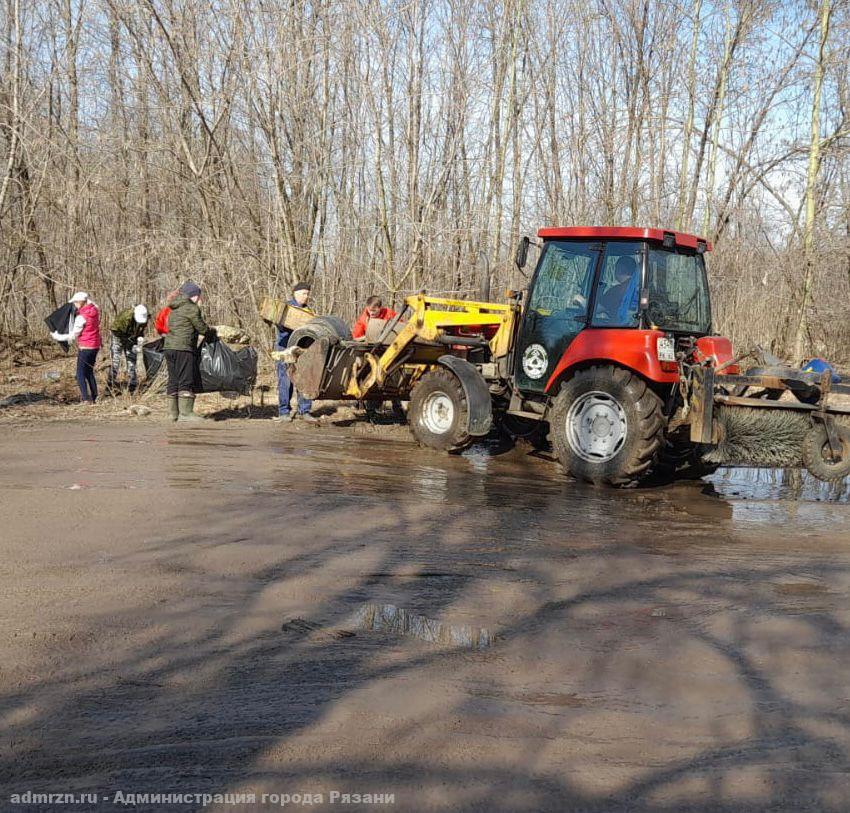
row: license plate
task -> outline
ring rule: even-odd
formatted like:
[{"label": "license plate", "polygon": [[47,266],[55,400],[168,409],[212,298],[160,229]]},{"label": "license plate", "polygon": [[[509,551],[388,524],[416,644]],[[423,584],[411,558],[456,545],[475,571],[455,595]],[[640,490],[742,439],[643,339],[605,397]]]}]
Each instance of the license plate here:
[{"label": "license plate", "polygon": [[661,337],[657,339],[657,356],[660,361],[676,362],[674,339],[665,337]]}]

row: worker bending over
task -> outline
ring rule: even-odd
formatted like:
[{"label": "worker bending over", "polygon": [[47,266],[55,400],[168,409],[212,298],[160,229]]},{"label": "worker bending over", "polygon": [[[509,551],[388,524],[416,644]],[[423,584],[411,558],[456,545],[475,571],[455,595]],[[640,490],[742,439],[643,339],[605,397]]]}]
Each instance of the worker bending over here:
[{"label": "worker bending over", "polygon": [[370,296],[366,302],[366,306],[355,322],[352,329],[352,338],[359,339],[366,337],[367,328],[371,319],[377,319],[385,321],[394,318],[397,314],[393,309],[383,306],[381,298],[377,296]]},{"label": "worker bending over", "polygon": [[[373,295],[367,299],[366,306],[352,327],[352,338],[357,339],[363,339],[370,340],[376,328],[370,325],[371,320],[380,320],[379,330],[383,333],[383,328],[389,320],[394,318],[398,315],[393,309],[383,306],[382,299],[378,296]],[[363,402],[367,418],[371,421],[377,420],[380,403],[369,400]],[[403,422],[406,418],[400,399],[392,399],[392,407],[394,418]]]},{"label": "worker bending over", "polygon": [[129,391],[134,392],[138,386],[137,371],[137,359],[147,325],[149,316],[146,306],[141,303],[133,307],[129,307],[119,312],[113,320],[110,329],[111,334],[110,353],[111,364],[108,377],[108,385],[112,388],[116,387],[122,358],[125,360],[127,371],[127,380]]}]

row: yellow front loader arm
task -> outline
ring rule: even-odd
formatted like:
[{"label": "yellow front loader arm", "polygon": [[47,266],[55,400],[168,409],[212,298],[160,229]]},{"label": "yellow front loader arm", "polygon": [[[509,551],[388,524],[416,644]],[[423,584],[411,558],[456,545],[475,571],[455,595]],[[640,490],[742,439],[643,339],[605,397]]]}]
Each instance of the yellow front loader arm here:
[{"label": "yellow front loader arm", "polygon": [[411,312],[410,319],[392,342],[381,354],[367,353],[357,362],[348,383],[346,394],[355,398],[362,398],[375,386],[380,386],[393,365],[410,345],[417,342],[434,343],[444,336],[448,328],[465,327],[479,327],[497,325],[498,329],[489,343],[493,358],[502,357],[509,352],[513,338],[518,305],[510,303],[504,304],[440,298],[419,294],[407,297],[405,301]]}]

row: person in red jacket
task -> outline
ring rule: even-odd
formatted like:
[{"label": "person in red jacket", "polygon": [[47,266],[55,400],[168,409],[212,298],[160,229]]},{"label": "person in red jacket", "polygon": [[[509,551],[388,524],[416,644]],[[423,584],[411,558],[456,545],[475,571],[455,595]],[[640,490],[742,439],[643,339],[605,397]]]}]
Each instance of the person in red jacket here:
[{"label": "person in red jacket", "polygon": [[359,339],[365,336],[367,327],[370,319],[375,319],[388,320],[394,318],[397,314],[393,309],[383,306],[381,298],[377,296],[370,296],[366,302],[366,307],[354,323],[352,330],[352,338]]},{"label": "person in red jacket", "polygon": [[74,319],[69,325],[69,331],[63,334],[56,331],[51,332],[53,339],[60,342],[76,342],[78,348],[76,378],[81,394],[81,402],[93,405],[96,401],[98,393],[94,367],[98,353],[102,345],[100,333],[100,310],[86,292],[77,292],[69,302],[74,306]]},{"label": "person in red jacket", "polygon": [[[365,308],[354,324],[352,330],[352,338],[357,339],[365,338],[370,319],[377,319],[387,321],[396,317],[397,313],[393,309],[383,306],[381,298],[377,296],[371,296],[367,299]],[[371,421],[377,420],[379,403],[368,400],[363,403],[367,418]],[[397,420],[406,420],[400,399],[392,399],[393,412]]]}]

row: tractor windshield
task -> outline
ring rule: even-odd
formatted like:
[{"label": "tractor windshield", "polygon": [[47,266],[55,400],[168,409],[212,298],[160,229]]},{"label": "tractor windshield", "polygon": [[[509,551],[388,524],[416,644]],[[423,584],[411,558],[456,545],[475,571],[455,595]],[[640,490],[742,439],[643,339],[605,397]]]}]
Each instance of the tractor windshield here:
[{"label": "tractor windshield", "polygon": [[703,258],[701,254],[672,251],[650,246],[648,252],[647,285],[649,292],[648,317],[653,325],[666,330],[702,334],[710,333],[711,326],[710,302]]}]

